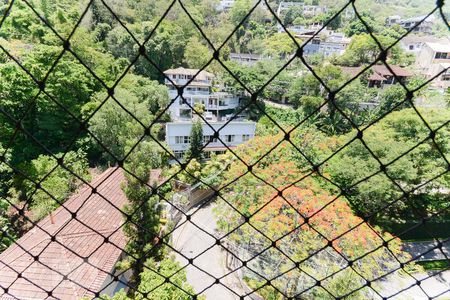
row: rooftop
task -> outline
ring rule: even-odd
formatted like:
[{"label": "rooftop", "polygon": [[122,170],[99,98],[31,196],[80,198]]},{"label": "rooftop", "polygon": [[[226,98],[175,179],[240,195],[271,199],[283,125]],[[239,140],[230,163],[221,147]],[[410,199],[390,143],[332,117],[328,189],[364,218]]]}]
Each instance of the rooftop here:
[{"label": "rooftop", "polygon": [[[95,292],[99,292],[119,258],[126,243],[126,239],[120,228],[123,222],[122,215],[118,208],[122,208],[126,202],[126,198],[121,188],[121,183],[124,179],[121,169],[109,168],[90,184],[98,190],[94,195],[88,186],[82,187],[77,194],[70,197],[64,204],[65,208],[61,207],[57,209],[49,216],[40,221],[37,226],[30,230],[13,245],[0,254],[0,287],[8,289],[8,295],[0,288],[0,299],[63,299],[72,300],[93,296]],[[76,220],[72,216],[72,212],[76,212]],[[52,291],[52,296],[48,297],[48,291]],[[109,237],[109,242],[105,242],[105,237]],[[39,256],[36,262],[33,256]],[[51,235],[56,238],[51,241]],[[21,278],[16,277],[20,272]]]},{"label": "rooftop", "polygon": [[213,74],[203,70],[201,71],[198,69],[189,69],[181,67],[180,67],[173,69],[169,69],[165,71],[164,70],[164,74],[169,75],[180,75],[178,74],[184,75],[188,75],[195,76],[196,79],[201,80],[214,77],[214,75]]},{"label": "rooftop", "polygon": [[[385,80],[384,76],[391,76],[393,75],[391,71],[384,65],[374,65],[369,69],[373,71],[374,72],[370,75],[369,80]],[[395,65],[390,65],[390,67],[395,74],[400,77],[408,77],[412,76],[412,73],[405,69],[399,66]],[[341,70],[345,73],[350,75],[354,77],[364,68],[362,67],[341,67]]]}]

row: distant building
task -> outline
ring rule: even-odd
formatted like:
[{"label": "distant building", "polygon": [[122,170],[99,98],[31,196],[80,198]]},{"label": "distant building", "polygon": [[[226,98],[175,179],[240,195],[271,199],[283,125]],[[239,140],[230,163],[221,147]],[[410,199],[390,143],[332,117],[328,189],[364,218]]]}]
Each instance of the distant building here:
[{"label": "distant building", "polygon": [[241,64],[250,66],[256,64],[257,62],[262,60],[262,55],[255,54],[239,53],[230,53],[230,60]]},{"label": "distant building", "polygon": [[418,54],[416,62],[422,74],[429,78],[431,78],[442,72],[434,81],[433,79],[432,85],[442,88],[446,88],[450,87],[450,75],[448,69],[450,62],[450,43],[425,43]]},{"label": "distant building", "polygon": [[[192,108],[196,104],[203,104],[206,112],[211,113],[216,121],[220,120],[223,116],[232,112],[240,105],[240,97],[224,92],[213,92],[212,87],[214,75],[206,71],[201,71],[194,69],[177,68],[167,70],[163,73],[168,77],[164,80],[169,89],[169,95],[171,99],[175,99],[174,103],[169,108],[171,117],[173,121],[182,120],[190,120],[192,117]],[[179,97],[177,88],[185,85],[190,82],[183,90],[183,97]]]},{"label": "distant building", "polygon": [[325,38],[325,40],[320,42],[319,49],[319,53],[320,53],[326,57],[333,55],[342,55],[345,51],[349,44],[351,40],[352,39],[345,37],[344,33],[332,33],[331,35]]},{"label": "distant building", "polygon": [[[122,250],[126,244],[126,238],[121,229],[124,220],[120,209],[127,203],[127,199],[121,187],[124,177],[121,170],[116,168],[110,168],[94,180],[91,185],[97,188],[97,193],[93,194],[91,187],[85,186],[63,204],[67,208],[59,207],[49,216],[45,218],[7,249],[0,254],[0,299],[25,299],[30,300],[51,299],[77,300],[85,297],[93,300],[96,293],[112,295],[122,288],[126,288],[130,273],[122,274],[114,268],[116,264],[122,257]],[[115,275],[119,276],[119,281],[112,280]],[[76,212],[76,219],[71,215]],[[104,242],[107,237],[109,242]],[[8,289],[6,293],[4,288]]]},{"label": "distant building", "polygon": [[[220,139],[226,143],[226,146],[233,147],[254,137],[256,123],[244,120],[244,116],[240,116],[225,124],[233,115],[236,109],[240,104],[240,97],[231,94],[227,92],[212,92],[214,75],[208,72],[194,69],[177,68],[168,70],[163,73],[169,78],[165,81],[169,89],[169,96],[175,100],[169,108],[173,122],[166,124],[166,142],[174,153],[175,157],[180,158],[189,147],[193,113],[191,108],[186,103],[187,101],[193,108],[195,104],[200,103],[204,105],[205,111],[202,116],[209,124],[203,124],[203,130],[206,140],[212,139],[213,132],[210,126],[217,130],[224,126],[220,131]],[[221,153],[226,150],[225,145],[216,139],[209,144],[205,150],[208,156],[211,152]],[[179,95],[177,88],[184,86],[182,99]]]},{"label": "distant building", "polygon": [[332,32],[334,31],[322,30],[320,35],[315,35],[314,36],[315,32],[309,32],[298,37],[306,41],[311,40],[305,44],[303,48],[303,52],[305,56],[317,54],[321,54],[326,57],[333,55],[342,55],[345,51],[349,44],[352,39],[345,37],[344,33]]},{"label": "distant building", "polygon": [[310,17],[311,17],[324,13],[328,12],[327,11],[326,7],[322,6],[310,5],[306,5],[305,3],[301,2],[285,2],[283,1],[279,3],[277,10],[277,16],[280,17],[286,11],[292,8],[292,7],[296,7],[302,10],[303,15]]},{"label": "distant building", "polygon": [[234,6],[235,0],[220,0],[220,1],[216,9],[219,11],[227,11],[231,9]]},{"label": "distant building", "polygon": [[418,32],[422,33],[431,34],[433,26],[436,18],[432,15],[428,17],[424,16],[419,16],[411,18],[403,19],[397,15],[387,17],[386,22],[386,26],[392,26],[396,24],[400,25],[402,27],[408,31],[412,29],[413,32]]},{"label": "distant building", "polygon": [[[223,153],[227,150],[227,147],[232,148],[249,140],[254,138],[256,125],[255,122],[245,121],[232,121],[225,125],[225,122],[212,122],[208,124],[203,124],[204,143],[210,142],[204,149],[207,158],[212,153],[220,154]],[[189,148],[190,140],[190,134],[192,126],[192,122],[175,122],[166,124],[166,141],[167,143],[174,153],[175,157],[182,158],[185,151]],[[216,132],[220,129],[219,134],[219,139],[214,138],[214,133],[211,128],[212,126]]]},{"label": "distant building", "polygon": [[[412,73],[405,69],[399,66],[393,65],[389,65],[393,72],[392,72],[384,65],[373,65],[369,70],[370,74],[367,79],[368,81],[368,87],[384,88],[392,85],[398,83],[396,76],[404,84],[412,75]],[[353,77],[357,76],[363,69],[363,67],[341,67],[342,71],[347,74]]]}]

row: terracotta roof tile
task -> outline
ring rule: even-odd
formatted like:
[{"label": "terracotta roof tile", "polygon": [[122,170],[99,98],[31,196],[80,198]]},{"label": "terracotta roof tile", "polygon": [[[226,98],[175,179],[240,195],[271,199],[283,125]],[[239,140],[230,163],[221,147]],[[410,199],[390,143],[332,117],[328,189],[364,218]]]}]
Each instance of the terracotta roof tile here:
[{"label": "terracotta roof tile", "polygon": [[[123,222],[122,213],[116,208],[122,208],[126,202],[126,198],[121,188],[121,184],[124,179],[121,169],[110,168],[94,180],[91,185],[97,188],[98,194],[92,194],[89,187],[85,186],[76,194],[72,196],[65,202],[65,206],[72,212],[77,211],[76,221],[65,208],[61,207],[53,212],[54,225],[48,216],[37,224],[43,229],[36,227],[27,233],[13,245],[0,254],[0,287],[9,288],[7,294],[0,288],[0,299],[4,300],[8,299],[78,299],[82,297],[99,291],[104,282],[122,253],[121,249],[126,245],[126,239],[120,227]],[[109,244],[104,244],[104,237],[112,234]],[[45,231],[56,237],[56,242],[51,241],[50,237]],[[28,252],[34,255],[40,255],[37,262]],[[53,298],[47,296],[47,291],[52,291]],[[22,273],[22,278],[17,278],[18,273]],[[88,262],[84,261],[83,257],[88,257]],[[69,278],[65,280],[61,274],[65,275]],[[103,199],[100,194],[109,201]]]}]

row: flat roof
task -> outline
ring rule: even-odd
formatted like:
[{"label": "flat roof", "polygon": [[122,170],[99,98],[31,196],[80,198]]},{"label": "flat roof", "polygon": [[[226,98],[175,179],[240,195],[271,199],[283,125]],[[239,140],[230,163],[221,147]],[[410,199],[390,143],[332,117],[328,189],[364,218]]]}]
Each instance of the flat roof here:
[{"label": "flat roof", "polygon": [[430,47],[433,50],[437,52],[450,52],[450,43],[437,43],[427,42],[426,45]]}]

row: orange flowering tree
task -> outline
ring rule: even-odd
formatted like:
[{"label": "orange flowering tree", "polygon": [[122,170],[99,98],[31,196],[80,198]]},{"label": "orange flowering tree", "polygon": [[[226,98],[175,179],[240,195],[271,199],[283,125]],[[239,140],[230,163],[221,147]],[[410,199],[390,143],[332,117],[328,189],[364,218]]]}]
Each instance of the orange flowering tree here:
[{"label": "orange flowering tree", "polygon": [[[328,193],[318,179],[310,176],[305,178],[305,164],[293,157],[298,151],[291,145],[284,141],[266,155],[282,139],[281,135],[267,137],[259,137],[237,148],[235,152],[239,157],[222,176],[224,189],[223,197],[229,205],[218,205],[218,222],[220,230],[224,233],[232,232],[228,236],[227,245],[241,261],[246,261],[246,266],[242,268],[244,277],[248,285],[254,289],[266,299],[282,299],[295,296],[303,292],[302,297],[308,299],[341,297],[357,289],[349,298],[361,299],[369,296],[382,288],[382,280],[378,278],[389,272],[397,273],[401,263],[407,262],[410,258],[401,248],[401,242],[388,233],[383,232],[378,228],[371,226],[353,213],[345,198],[336,198]],[[367,280],[372,282],[370,287],[366,286]],[[320,280],[320,286],[313,287]],[[251,165],[251,173],[247,165]]]}]

